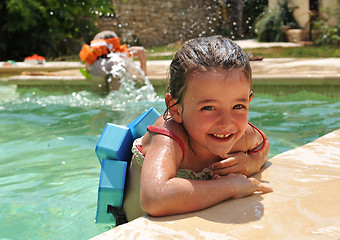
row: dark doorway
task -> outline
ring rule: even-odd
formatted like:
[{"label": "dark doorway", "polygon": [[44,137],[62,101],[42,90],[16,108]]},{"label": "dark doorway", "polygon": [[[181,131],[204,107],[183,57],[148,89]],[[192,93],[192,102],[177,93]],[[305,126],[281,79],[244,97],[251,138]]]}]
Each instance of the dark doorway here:
[{"label": "dark doorway", "polygon": [[318,12],[319,10],[319,1],[317,0],[309,0],[309,10],[312,11]]},{"label": "dark doorway", "polygon": [[313,21],[314,21],[318,18],[319,12],[319,0],[309,0],[310,19],[309,34],[309,40],[312,41],[312,37]]}]

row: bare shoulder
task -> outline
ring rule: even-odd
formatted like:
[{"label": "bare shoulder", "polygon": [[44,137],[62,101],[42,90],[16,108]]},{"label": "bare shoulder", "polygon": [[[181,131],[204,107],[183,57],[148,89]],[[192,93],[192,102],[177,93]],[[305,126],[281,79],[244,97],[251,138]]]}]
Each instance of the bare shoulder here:
[{"label": "bare shoulder", "polygon": [[178,123],[172,119],[166,120],[163,119],[163,116],[160,116],[153,125],[154,126],[158,128],[164,129],[176,135],[183,141],[185,141],[187,138],[187,133],[182,124]]},{"label": "bare shoulder", "polygon": [[[183,143],[187,143],[187,134],[185,130],[182,125],[178,123],[171,119],[167,120],[163,120],[163,116],[160,116],[153,125],[155,127],[166,130],[179,137]],[[145,155],[153,140],[156,135],[157,137],[157,143],[160,143],[161,139],[159,139],[159,135],[160,135],[162,139],[165,135],[155,134],[157,135],[150,133],[149,131],[143,136],[142,141],[143,151]],[[169,137],[164,138],[169,140]]]}]

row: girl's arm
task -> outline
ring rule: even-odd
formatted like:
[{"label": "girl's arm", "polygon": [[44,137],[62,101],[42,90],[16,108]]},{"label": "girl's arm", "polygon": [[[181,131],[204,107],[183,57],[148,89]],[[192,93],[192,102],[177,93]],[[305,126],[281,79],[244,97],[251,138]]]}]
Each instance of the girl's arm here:
[{"label": "girl's arm", "polygon": [[[222,176],[231,173],[240,173],[245,175],[250,176],[258,172],[267,160],[270,148],[270,143],[269,141],[263,132],[260,132],[264,135],[264,139],[258,131],[249,125],[246,132],[233,148],[230,153],[225,156],[220,156],[224,159],[219,162],[215,163],[211,166],[212,170],[212,175],[218,175]],[[262,147],[264,143],[265,147]],[[257,152],[256,150],[261,150]]]},{"label": "girl's arm", "polygon": [[142,169],[141,178],[141,191],[140,195],[141,205],[144,211],[153,216],[160,216],[184,213],[190,212],[206,208],[224,200],[230,198],[238,198],[252,194],[257,191],[267,192],[272,191],[271,188],[266,187],[259,183],[256,179],[248,178],[240,174],[230,174],[227,176],[222,176],[213,180],[189,180],[176,177],[177,170],[182,160],[183,156],[181,148],[173,139],[159,134],[156,134],[151,137],[151,144],[149,145]]}]

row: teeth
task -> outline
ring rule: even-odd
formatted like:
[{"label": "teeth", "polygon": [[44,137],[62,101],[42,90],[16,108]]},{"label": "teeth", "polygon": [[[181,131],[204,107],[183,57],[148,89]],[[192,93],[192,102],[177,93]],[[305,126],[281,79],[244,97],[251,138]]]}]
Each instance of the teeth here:
[{"label": "teeth", "polygon": [[226,138],[230,136],[232,134],[223,135],[225,134],[213,134],[214,137],[221,138]]}]

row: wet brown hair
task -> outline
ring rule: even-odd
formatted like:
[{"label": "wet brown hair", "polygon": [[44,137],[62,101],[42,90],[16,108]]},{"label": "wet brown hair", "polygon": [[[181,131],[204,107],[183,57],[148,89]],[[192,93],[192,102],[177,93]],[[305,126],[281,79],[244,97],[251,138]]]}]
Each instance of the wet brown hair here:
[{"label": "wet brown hair", "polygon": [[[172,98],[178,99],[177,100],[176,104],[181,104],[188,84],[189,76],[201,72],[207,71],[218,68],[228,71],[235,69],[241,70],[249,81],[251,87],[252,83],[251,68],[247,55],[235,42],[227,38],[217,35],[217,36],[197,38],[185,42],[175,55],[170,65],[169,72],[169,83],[167,92],[171,94]],[[165,119],[169,119],[168,110],[173,106],[169,106],[163,116]]]}]

